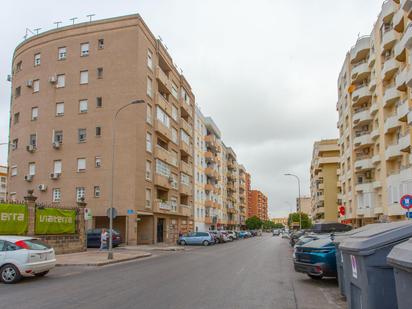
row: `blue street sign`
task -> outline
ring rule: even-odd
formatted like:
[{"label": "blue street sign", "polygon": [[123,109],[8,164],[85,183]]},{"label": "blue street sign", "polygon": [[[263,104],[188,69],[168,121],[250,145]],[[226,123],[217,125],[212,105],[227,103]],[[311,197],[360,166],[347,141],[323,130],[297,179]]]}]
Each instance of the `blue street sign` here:
[{"label": "blue street sign", "polygon": [[407,195],[402,196],[400,200],[400,203],[403,208],[408,210],[409,209],[412,207],[412,195],[411,195],[405,194]]},{"label": "blue street sign", "polygon": [[406,218],[411,219],[412,217],[412,212],[408,212],[405,214]]},{"label": "blue street sign", "polygon": [[127,212],[128,215],[131,215],[135,213],[134,210],[128,209]]}]

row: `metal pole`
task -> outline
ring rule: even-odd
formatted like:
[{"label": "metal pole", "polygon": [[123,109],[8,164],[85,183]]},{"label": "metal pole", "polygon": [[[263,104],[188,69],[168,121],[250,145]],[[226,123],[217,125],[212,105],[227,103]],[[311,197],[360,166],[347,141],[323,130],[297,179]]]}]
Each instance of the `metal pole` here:
[{"label": "metal pole", "polygon": [[120,111],[132,104],[144,103],[146,101],[142,100],[137,100],[129,103],[118,109],[113,119],[112,128],[112,154],[111,177],[111,192],[110,196],[109,227],[109,240],[108,259],[111,260],[114,258],[113,249],[112,239],[113,219],[114,207],[113,203],[114,195],[114,176],[115,168],[114,170],[115,164],[115,149],[116,127],[115,125],[117,117]]},{"label": "metal pole", "polygon": [[297,179],[298,185],[298,203],[297,207],[299,207],[299,219],[300,229],[302,229],[302,223],[301,206],[301,201],[300,180],[298,176],[294,174],[288,173],[283,175],[287,176],[291,176]]}]

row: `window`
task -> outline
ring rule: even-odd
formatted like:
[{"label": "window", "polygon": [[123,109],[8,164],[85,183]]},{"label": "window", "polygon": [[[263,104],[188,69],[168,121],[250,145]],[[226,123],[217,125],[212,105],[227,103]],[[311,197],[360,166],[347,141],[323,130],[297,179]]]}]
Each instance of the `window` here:
[{"label": "window", "polygon": [[16,73],[22,70],[22,61],[19,61],[16,65],[15,73]]},{"label": "window", "polygon": [[34,66],[39,66],[41,62],[41,55],[42,54],[38,53],[34,55]]},{"label": "window", "polygon": [[152,124],[152,107],[149,105],[147,105],[146,114],[146,119],[147,123]]},{"label": "window", "polygon": [[168,165],[164,162],[158,159],[156,159],[156,173],[157,173],[166,177],[169,177],[170,175],[170,169]]},{"label": "window", "polygon": [[100,186],[94,186],[94,197],[97,198],[101,196]]},{"label": "window", "polygon": [[176,122],[178,119],[178,110],[173,104],[172,106],[172,117]]},{"label": "window", "polygon": [[103,68],[97,68],[97,77],[98,79],[102,79],[103,77]]},{"label": "window", "polygon": [[146,135],[146,149],[148,152],[152,152],[152,136],[151,134],[147,132]]},{"label": "window", "polygon": [[83,187],[77,187],[76,190],[76,201],[78,202],[82,202],[80,201],[84,200],[85,196],[85,188]]},{"label": "window", "polygon": [[58,60],[62,60],[66,59],[67,54],[66,49],[66,47],[62,47],[58,48]]},{"label": "window", "polygon": [[97,97],[96,100],[96,106],[97,108],[101,108],[102,106],[102,97]]},{"label": "window", "polygon": [[180,132],[181,130],[181,140],[187,144],[189,145],[190,141],[189,135],[183,130],[181,128]]},{"label": "window", "polygon": [[152,80],[149,76],[147,79],[147,95],[152,98]]},{"label": "window", "polygon": [[62,172],[62,161],[60,160],[55,160],[54,163],[53,173],[57,174],[61,174]]},{"label": "window", "polygon": [[64,114],[64,102],[60,102],[56,103],[56,116],[63,116]]},{"label": "window", "polygon": [[101,158],[100,156],[96,156],[95,159],[95,166],[96,168],[100,168],[101,166]]},{"label": "window", "polygon": [[61,200],[61,192],[60,188],[53,188],[52,191],[52,198],[53,202],[60,202]]},{"label": "window", "polygon": [[31,176],[34,176],[36,171],[36,166],[34,162],[30,162],[28,166],[28,172],[29,170],[28,174]]},{"label": "window", "polygon": [[172,188],[177,190],[178,188],[178,180],[177,182],[178,177],[177,175],[172,173],[172,175],[171,173],[172,179],[171,186]]},{"label": "window", "polygon": [[84,99],[79,101],[79,112],[82,113],[86,113],[88,110],[88,100],[86,99]]},{"label": "window", "polygon": [[171,91],[174,98],[175,97],[177,100],[178,96],[178,92],[176,84],[173,82],[171,84],[171,89],[172,87]]},{"label": "window", "polygon": [[87,129],[78,129],[78,142],[85,142],[86,140],[86,135],[87,137],[86,130]]},{"label": "window", "polygon": [[89,54],[89,43],[82,43],[80,46],[81,55],[82,57],[90,55]]},{"label": "window", "polygon": [[12,143],[12,150],[14,150],[18,148],[18,138],[17,138],[13,140]]},{"label": "window", "polygon": [[80,74],[80,84],[88,84],[88,72],[86,69],[85,71],[81,71]]},{"label": "window", "polygon": [[37,120],[38,116],[38,107],[32,107],[31,114],[31,119],[32,121]]},{"label": "window", "polygon": [[151,163],[150,161],[146,161],[146,180],[152,180],[152,168]]},{"label": "window", "polygon": [[101,127],[96,127],[96,137],[100,137],[101,135]]},{"label": "window", "polygon": [[156,112],[157,120],[158,120],[165,126],[169,128],[170,126],[170,120],[168,115],[158,106],[156,106]]},{"label": "window", "polygon": [[11,176],[16,176],[17,174],[17,166],[15,165],[11,167]]},{"label": "window", "polygon": [[34,80],[33,83],[33,91],[34,93],[39,92],[40,88],[40,81],[38,80]]},{"label": "window", "polygon": [[56,130],[58,131],[54,131],[54,142],[57,142],[62,143],[63,141],[63,131],[61,130]]},{"label": "window", "polygon": [[178,142],[178,133],[176,129],[174,128],[172,128],[172,135],[171,133],[172,137],[172,141],[177,144]]},{"label": "window", "polygon": [[147,63],[148,69],[149,67],[152,71],[153,69],[153,54],[149,49],[147,52]]},{"label": "window", "polygon": [[146,200],[145,207],[147,208],[151,208],[152,206],[151,190],[150,189],[146,189],[145,192],[145,202]]},{"label": "window", "polygon": [[181,183],[187,185],[191,184],[190,183],[190,179],[188,175],[184,173],[181,173]]},{"label": "window", "polygon": [[98,49],[103,49],[104,47],[104,39],[99,39],[98,42]]},{"label": "window", "polygon": [[37,135],[35,134],[31,134],[29,137],[29,145],[31,145],[35,147],[36,147],[37,143]]},{"label": "window", "polygon": [[177,166],[178,166],[178,153],[176,151],[172,150],[170,153],[172,157],[172,165]]},{"label": "window", "polygon": [[14,112],[13,123],[16,124],[19,122],[19,118],[20,114],[19,112],[15,113]]},{"label": "window", "polygon": [[181,96],[186,104],[190,105],[190,98],[185,89],[183,88],[181,88]]},{"label": "window", "polygon": [[21,86],[19,86],[15,88],[15,96],[16,98],[20,96],[21,94]]},{"label": "window", "polygon": [[171,197],[170,202],[171,200],[171,211],[176,212],[177,210],[177,198],[175,197]]},{"label": "window", "polygon": [[65,87],[65,74],[61,74],[57,75],[56,89],[57,88],[61,88]]},{"label": "window", "polygon": [[86,159],[84,158],[78,158],[77,161],[77,172],[84,172],[86,169]]}]

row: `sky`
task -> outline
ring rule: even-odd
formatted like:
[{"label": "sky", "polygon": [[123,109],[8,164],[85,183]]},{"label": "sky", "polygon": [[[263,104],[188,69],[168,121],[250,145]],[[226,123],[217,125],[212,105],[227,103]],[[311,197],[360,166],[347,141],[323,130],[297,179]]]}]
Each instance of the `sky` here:
[{"label": "sky", "polygon": [[[87,14],[97,14],[92,18],[97,19],[139,13],[155,35],[160,35],[171,55],[191,85],[203,114],[212,117],[221,130],[224,142],[236,151],[238,159],[252,175],[252,186],[268,195],[270,217],[286,216],[295,205],[298,192],[296,180],[283,174],[294,173],[301,178],[302,195],[310,195],[310,164],[314,140],[338,137],[336,104],[337,100],[337,78],[346,53],[355,42],[358,36],[370,33],[382,5],[382,0],[199,0],[75,0],[55,2],[50,0],[28,1],[15,0],[2,2],[0,13],[2,27],[0,34],[0,143],[7,142],[9,117],[10,87],[7,76],[11,71],[11,62],[14,49],[23,39],[26,29],[42,28],[40,32],[55,28],[54,22],[61,21],[63,26],[71,24],[70,18],[77,17],[76,23],[88,20]],[[0,164],[7,164],[7,146],[0,146]]]}]

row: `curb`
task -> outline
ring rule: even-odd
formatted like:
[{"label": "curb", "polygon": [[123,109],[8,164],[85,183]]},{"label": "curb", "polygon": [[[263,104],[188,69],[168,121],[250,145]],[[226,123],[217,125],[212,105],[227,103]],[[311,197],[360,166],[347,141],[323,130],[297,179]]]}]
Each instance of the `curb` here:
[{"label": "curb", "polygon": [[106,265],[119,263],[127,261],[135,260],[141,258],[152,256],[152,254],[150,253],[144,253],[144,254],[137,256],[135,256],[118,260],[107,261],[103,262],[93,263],[84,263],[80,264],[70,263],[56,263],[56,267],[75,266],[104,266]]}]

